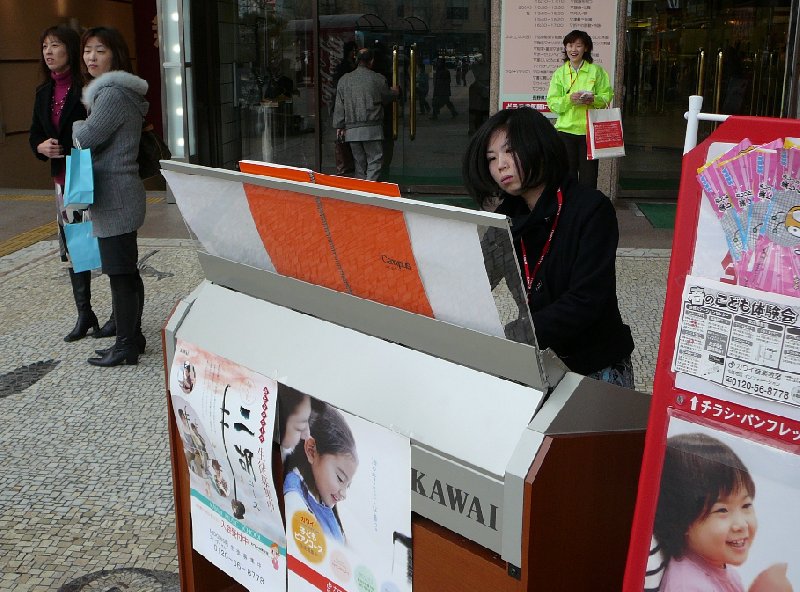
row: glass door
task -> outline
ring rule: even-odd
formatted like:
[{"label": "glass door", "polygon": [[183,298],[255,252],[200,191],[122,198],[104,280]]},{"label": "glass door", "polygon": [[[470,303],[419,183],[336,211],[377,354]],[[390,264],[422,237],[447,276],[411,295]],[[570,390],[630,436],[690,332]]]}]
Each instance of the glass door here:
[{"label": "glass door", "polygon": [[[676,196],[686,124],[682,116],[688,108],[688,96],[695,94],[704,96],[703,111],[737,115],[778,116],[785,114],[784,95],[786,72],[786,56],[792,0],[664,0],[648,1],[630,0],[626,42],[624,113],[627,157],[621,160],[620,193],[640,196],[665,191],[667,195]],[[700,140],[712,130],[709,123],[700,133]]]},{"label": "glass door", "polygon": [[335,15],[325,15],[326,2],[320,2],[320,39],[323,88],[322,169],[326,172],[336,172],[334,132],[330,126],[330,112],[335,94],[334,73],[347,43],[354,42],[360,47],[371,47],[376,53],[375,69],[386,76],[388,85],[395,83],[401,88],[401,96],[394,106],[387,106],[384,130],[384,163],[381,179],[398,183],[404,193],[464,193],[461,180],[460,163],[471,133],[489,113],[489,17],[488,0],[481,3],[456,0],[377,2],[361,0],[361,11],[345,28],[339,16],[338,29],[325,26]]},{"label": "glass door", "polygon": [[[337,69],[351,46],[372,48],[377,54],[376,69],[403,90],[395,108],[389,107],[386,114],[383,180],[399,183],[404,192],[464,195],[459,166],[471,132],[489,115],[489,0],[357,0],[344,5],[338,0],[315,0],[292,3],[260,0],[242,0],[215,4],[215,10],[204,11],[200,0],[191,0],[194,11],[192,35],[196,50],[196,88],[204,89],[198,97],[199,162],[234,169],[243,158],[337,173],[335,131],[331,125]],[[420,91],[412,100],[412,84]]]}]

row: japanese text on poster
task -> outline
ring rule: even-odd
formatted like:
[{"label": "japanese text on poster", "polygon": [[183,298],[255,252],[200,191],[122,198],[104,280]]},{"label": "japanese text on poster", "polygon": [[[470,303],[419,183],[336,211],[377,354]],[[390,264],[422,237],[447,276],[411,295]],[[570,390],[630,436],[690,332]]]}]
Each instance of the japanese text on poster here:
[{"label": "japanese text on poster", "polygon": [[189,470],[193,548],[249,590],[286,590],[286,539],[272,477],[271,455],[275,421],[278,383],[194,345],[178,340],[170,377],[170,391],[177,424]]},{"label": "japanese text on poster", "polygon": [[734,391],[784,403],[800,406],[800,300],[689,276],[684,287],[682,311],[677,333],[673,370],[712,382]]},{"label": "japanese text on poster", "polygon": [[524,0],[503,3],[501,21],[500,108],[529,106],[543,112],[549,112],[546,100],[550,80],[554,71],[564,63],[562,42],[565,35],[575,29],[586,31],[592,39],[594,48],[592,54],[594,62],[606,69],[613,84],[616,48],[617,2],[612,0]]}]

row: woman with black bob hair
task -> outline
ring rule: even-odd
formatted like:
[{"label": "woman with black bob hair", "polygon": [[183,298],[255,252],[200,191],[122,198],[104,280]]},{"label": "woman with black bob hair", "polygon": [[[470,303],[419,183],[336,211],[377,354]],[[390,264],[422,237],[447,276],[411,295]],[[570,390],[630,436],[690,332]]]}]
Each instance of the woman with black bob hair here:
[{"label": "woman with black bob hair", "polygon": [[618,242],[618,228],[615,211],[609,200],[599,191],[579,186],[570,172],[565,148],[552,125],[543,115],[529,108],[501,110],[490,118],[473,136],[462,163],[462,174],[467,189],[482,209],[488,209],[499,197],[500,203],[495,212],[509,216],[514,245],[527,294],[538,344],[541,349],[551,348],[571,371],[633,389],[633,374],[630,358],[634,345],[629,327],[622,322],[616,295],[615,259]]}]

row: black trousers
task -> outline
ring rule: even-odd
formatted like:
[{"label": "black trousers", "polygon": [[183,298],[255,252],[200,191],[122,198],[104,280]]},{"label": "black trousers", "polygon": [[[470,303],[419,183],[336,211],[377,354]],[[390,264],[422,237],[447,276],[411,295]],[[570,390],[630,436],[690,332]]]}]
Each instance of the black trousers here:
[{"label": "black trousers", "polygon": [[576,176],[579,184],[585,187],[597,189],[598,168],[599,162],[596,160],[591,161],[587,160],[586,140],[585,135],[579,135],[567,133],[559,131],[558,134],[566,148],[567,152],[570,173]]},{"label": "black trousers", "polygon": [[137,231],[120,235],[98,239],[102,268],[103,272],[109,276],[112,298],[113,310],[117,328],[117,336],[119,342],[131,344],[133,339],[141,330],[141,321],[144,303],[144,285],[138,269],[138,254]]}]

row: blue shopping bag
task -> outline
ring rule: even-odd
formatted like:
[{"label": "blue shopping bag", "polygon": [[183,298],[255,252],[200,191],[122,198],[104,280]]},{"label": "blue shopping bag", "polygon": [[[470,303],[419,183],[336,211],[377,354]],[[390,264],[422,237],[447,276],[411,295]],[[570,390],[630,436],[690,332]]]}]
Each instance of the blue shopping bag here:
[{"label": "blue shopping bag", "polygon": [[73,148],[70,155],[66,156],[66,172],[64,194],[64,205],[71,205],[78,204],[89,205],[93,203],[94,191],[91,149],[85,149]]},{"label": "blue shopping bag", "polygon": [[77,223],[65,224],[63,228],[65,236],[67,248],[74,272],[79,272],[91,270],[99,268],[101,265],[98,239],[93,236],[93,225],[91,221]]}]

